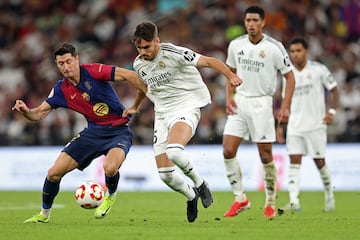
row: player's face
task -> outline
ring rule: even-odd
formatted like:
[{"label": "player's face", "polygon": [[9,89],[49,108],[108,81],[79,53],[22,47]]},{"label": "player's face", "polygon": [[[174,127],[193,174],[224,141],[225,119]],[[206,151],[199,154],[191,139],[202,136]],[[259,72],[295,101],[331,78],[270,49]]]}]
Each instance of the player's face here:
[{"label": "player's face", "polygon": [[291,60],[295,66],[300,67],[304,66],[307,56],[307,51],[303,46],[301,43],[294,43],[296,44],[291,44],[290,49],[290,56]]},{"label": "player's face", "polygon": [[265,23],[265,21],[261,19],[259,14],[253,13],[247,13],[244,21],[246,30],[250,37],[254,38],[262,34],[262,28],[264,27]]},{"label": "player's face", "polygon": [[149,42],[145,40],[141,39],[135,44],[139,54],[140,54],[140,58],[148,61],[152,61],[157,55],[159,50],[159,45],[160,41],[159,38],[154,38],[153,40]]},{"label": "player's face", "polygon": [[73,79],[78,77],[79,75],[79,60],[78,56],[73,57],[70,53],[66,53],[68,54],[60,55],[56,56],[56,61],[55,59],[58,68],[61,73],[67,78]]}]

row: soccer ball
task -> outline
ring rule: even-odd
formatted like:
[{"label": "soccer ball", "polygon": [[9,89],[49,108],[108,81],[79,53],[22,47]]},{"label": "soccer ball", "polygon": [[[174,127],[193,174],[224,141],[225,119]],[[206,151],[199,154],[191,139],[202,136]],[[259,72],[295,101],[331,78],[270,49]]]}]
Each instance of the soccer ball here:
[{"label": "soccer ball", "polygon": [[93,181],[85,181],[79,185],[76,190],[75,197],[76,201],[82,208],[87,209],[93,209],[98,207],[102,202],[104,198],[104,191],[101,185]]}]

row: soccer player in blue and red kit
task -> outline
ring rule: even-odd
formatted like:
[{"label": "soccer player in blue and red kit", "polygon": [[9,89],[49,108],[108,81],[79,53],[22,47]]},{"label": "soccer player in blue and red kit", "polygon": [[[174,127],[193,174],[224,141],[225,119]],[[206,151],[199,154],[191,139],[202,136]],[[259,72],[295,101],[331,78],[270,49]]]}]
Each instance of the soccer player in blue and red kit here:
[{"label": "soccer player in blue and red kit", "polygon": [[51,91],[47,99],[38,106],[30,109],[22,100],[17,100],[12,109],[17,111],[30,121],[37,121],[43,119],[54,109],[61,107],[67,108],[83,114],[87,121],[88,126],[73,138],[70,142],[66,144],[53,165],[49,170],[44,182],[42,196],[42,209],[39,213],[23,222],[28,223],[48,223],[50,218],[50,210],[54,200],[59,191],[60,182],[63,176],[76,168],[80,170],[84,169],[96,158],[102,155],[106,156],[104,162],[105,181],[108,191],[103,202],[95,211],[94,217],[98,219],[105,217],[114,203],[119,179],[119,169],[125,158],[132,144],[132,133],[128,125],[130,118],[123,114],[124,108],[109,81],[122,81],[126,80],[138,89],[140,95],[145,94],[146,88],[135,72],[115,66],[100,64],[79,64],[79,56],[74,46],[67,43],[62,43],[54,51],[55,61],[59,70],[64,76],[62,80],[58,81]]}]

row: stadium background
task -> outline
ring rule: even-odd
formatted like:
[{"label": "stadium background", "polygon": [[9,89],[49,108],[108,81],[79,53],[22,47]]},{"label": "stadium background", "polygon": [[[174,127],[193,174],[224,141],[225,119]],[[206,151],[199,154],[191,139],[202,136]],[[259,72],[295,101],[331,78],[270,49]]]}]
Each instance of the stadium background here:
[{"label": "stadium background", "polygon": [[[301,0],[295,1],[277,0],[249,1],[217,1],[205,0],[201,1],[171,0],[105,0],[101,1],[85,0],[44,1],[36,0],[1,0],[0,8],[0,146],[51,145],[63,145],[87,123],[78,114],[62,109],[57,109],[42,121],[34,123],[11,111],[11,107],[16,99],[24,99],[30,107],[41,103],[47,96],[55,82],[61,78],[53,61],[52,51],[57,42],[68,41],[74,43],[80,51],[81,62],[100,62],[130,68],[137,53],[130,41],[130,34],[134,26],[143,20],[151,20],[159,24],[161,40],[189,47],[198,52],[225,60],[228,41],[245,32],[242,23],[244,9],[251,4],[259,4],[267,11],[265,32],[283,42],[285,47],[292,37],[299,35],[306,37],[310,45],[310,58],[321,61],[330,68],[339,84],[341,93],[340,104],[335,123],[329,127],[329,143],[360,142],[360,47],[359,43],[360,29],[360,0]],[[213,104],[204,109],[197,134],[191,143],[208,144],[219,144],[226,116],[224,110],[225,99],[224,78],[211,70],[201,69],[202,74],[212,94]],[[141,114],[133,119],[131,123],[135,136],[135,145],[149,145],[152,141],[153,110],[150,102],[146,101],[142,107]],[[123,103],[127,106],[133,101],[135,92],[127,83],[114,85]],[[280,102],[279,93],[275,98],[274,111],[276,112]]]}]

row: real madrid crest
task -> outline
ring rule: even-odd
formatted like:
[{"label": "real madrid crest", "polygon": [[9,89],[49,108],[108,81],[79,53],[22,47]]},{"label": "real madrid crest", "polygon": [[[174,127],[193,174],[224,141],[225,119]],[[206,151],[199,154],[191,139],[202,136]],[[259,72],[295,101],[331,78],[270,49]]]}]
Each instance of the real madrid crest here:
[{"label": "real madrid crest", "polygon": [[166,66],[164,62],[163,61],[159,61],[159,64],[158,62],[160,69],[164,69]]},{"label": "real madrid crest", "polygon": [[260,57],[263,58],[265,57],[265,52],[262,50],[259,54]]}]

